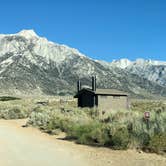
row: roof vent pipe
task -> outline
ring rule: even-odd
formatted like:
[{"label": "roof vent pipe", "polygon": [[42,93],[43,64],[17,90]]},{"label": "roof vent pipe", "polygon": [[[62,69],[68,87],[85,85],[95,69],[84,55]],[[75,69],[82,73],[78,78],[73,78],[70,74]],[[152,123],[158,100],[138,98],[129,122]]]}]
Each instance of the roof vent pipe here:
[{"label": "roof vent pipe", "polygon": [[79,79],[77,82],[77,91],[78,93],[81,89],[81,81]]},{"label": "roof vent pipe", "polygon": [[92,91],[96,91],[96,76],[92,76]]}]

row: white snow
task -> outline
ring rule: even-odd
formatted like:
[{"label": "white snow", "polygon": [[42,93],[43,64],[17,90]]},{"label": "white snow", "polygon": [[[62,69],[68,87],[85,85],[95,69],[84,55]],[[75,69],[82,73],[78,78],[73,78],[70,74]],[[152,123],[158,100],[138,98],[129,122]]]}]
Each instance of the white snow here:
[{"label": "white snow", "polygon": [[[34,30],[23,30],[15,34],[3,35],[5,34],[0,35],[0,56],[2,56],[7,53],[11,52],[15,54],[22,54],[22,56],[26,56],[26,57],[30,58],[31,61],[35,63],[35,60],[33,60],[33,56],[27,54],[31,54],[31,52],[29,52],[28,46],[31,45],[33,45],[33,49],[30,51],[33,51],[33,53],[42,57],[46,60],[47,64],[51,60],[57,63],[58,64],[62,62],[67,59],[71,59],[77,56],[81,58],[87,57],[83,54],[80,53],[77,49],[68,47],[68,46],[62,44],[62,45],[49,41],[45,38],[44,37],[40,37],[36,34]],[[2,40],[7,36],[19,36],[23,37],[27,39],[26,44],[22,42],[15,40],[8,41],[6,40]]]},{"label": "white snow", "polygon": [[119,60],[113,60],[111,64],[112,65],[123,69],[127,67],[133,63],[129,60],[127,59],[121,59]]},{"label": "white snow", "polygon": [[162,61],[158,61],[149,59],[147,60],[140,58],[138,59],[134,60],[136,61],[131,61],[128,59],[113,60],[110,64],[110,66],[113,66],[118,67],[124,69],[129,67],[130,68],[133,66],[137,66],[142,67],[140,66],[144,67],[148,65],[156,65],[154,66],[162,65],[166,65],[166,62]]},{"label": "white snow", "polygon": [[35,31],[31,29],[32,30],[23,30],[16,34],[16,35],[23,36],[28,39],[36,37],[40,37],[35,33]]}]

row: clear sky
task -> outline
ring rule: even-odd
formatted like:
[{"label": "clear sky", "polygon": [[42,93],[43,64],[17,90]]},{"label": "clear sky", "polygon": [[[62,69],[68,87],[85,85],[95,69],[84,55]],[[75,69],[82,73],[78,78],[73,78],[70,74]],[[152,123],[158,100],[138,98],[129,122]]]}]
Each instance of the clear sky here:
[{"label": "clear sky", "polygon": [[0,33],[15,33],[23,29],[34,29],[38,35],[44,36],[49,40],[76,48],[86,55],[95,59],[110,61],[114,59],[127,58],[131,60],[134,60],[138,58],[166,60],[166,0],[0,0]]}]

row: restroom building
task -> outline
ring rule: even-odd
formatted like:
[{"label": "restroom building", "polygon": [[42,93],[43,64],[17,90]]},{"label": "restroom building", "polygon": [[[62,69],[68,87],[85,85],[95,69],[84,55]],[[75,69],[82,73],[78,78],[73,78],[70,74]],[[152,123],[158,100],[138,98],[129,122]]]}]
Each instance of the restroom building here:
[{"label": "restroom building", "polygon": [[81,88],[81,83],[79,80],[77,83],[77,94],[73,97],[78,98],[78,107],[91,107],[89,108],[96,107],[100,108],[104,111],[115,110],[129,109],[129,105],[128,94],[124,92],[114,89],[100,89],[96,88],[96,77],[92,77],[92,88]]}]

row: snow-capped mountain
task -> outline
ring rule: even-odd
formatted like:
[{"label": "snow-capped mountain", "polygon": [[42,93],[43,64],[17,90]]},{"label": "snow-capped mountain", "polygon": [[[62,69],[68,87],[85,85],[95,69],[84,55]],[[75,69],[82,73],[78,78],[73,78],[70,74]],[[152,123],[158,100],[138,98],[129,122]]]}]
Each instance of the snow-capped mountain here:
[{"label": "snow-capped mountain", "polygon": [[141,77],[148,79],[148,80],[156,83],[162,86],[166,86],[166,62],[162,61],[150,60],[138,59],[135,61],[130,61],[127,59],[122,59],[120,60],[114,61],[110,63],[109,62],[109,66],[113,67],[111,66],[117,67],[123,69],[128,72],[139,75]]},{"label": "snow-capped mountain", "polygon": [[[6,35],[0,35],[0,93],[15,94],[46,94],[50,95],[59,94],[73,94],[76,90],[76,81],[80,78],[84,84],[91,85],[91,75],[97,75],[97,86],[101,88],[114,88],[129,92],[131,95],[149,97],[156,96],[166,96],[166,87],[162,81],[165,80],[163,67],[165,63],[155,61],[147,62],[143,60],[143,62],[138,61],[134,62],[127,60],[114,61],[111,63],[93,60],[82,54],[77,50],[73,48],[48,41],[46,38],[40,37],[32,30],[24,30],[18,33]],[[145,74],[140,76],[140,72],[147,70],[152,73],[154,79],[150,79]],[[146,67],[147,66],[152,66],[153,70]],[[158,75],[163,79],[157,80]],[[140,69],[137,69],[138,66],[144,66]],[[154,73],[158,73],[156,77]],[[150,64],[152,65],[145,65]]]},{"label": "snow-capped mountain", "polygon": [[114,60],[111,62],[111,66],[118,67],[124,69],[132,64],[132,62],[130,60],[126,59],[122,59],[118,60]]},{"label": "snow-capped mountain", "polygon": [[127,59],[121,59],[119,60],[113,60],[113,62],[111,62],[111,65],[114,66],[121,68],[123,68],[123,69],[128,67],[131,66],[135,65],[140,66],[138,65],[143,66],[152,65],[157,66],[162,65],[166,65],[166,62],[162,61],[158,61],[149,59],[150,60],[140,59],[136,59],[136,61],[131,61]]}]

